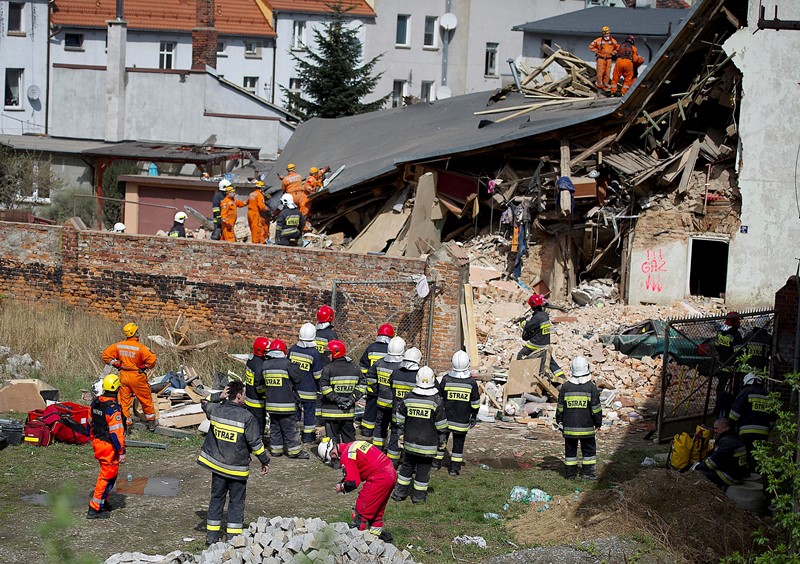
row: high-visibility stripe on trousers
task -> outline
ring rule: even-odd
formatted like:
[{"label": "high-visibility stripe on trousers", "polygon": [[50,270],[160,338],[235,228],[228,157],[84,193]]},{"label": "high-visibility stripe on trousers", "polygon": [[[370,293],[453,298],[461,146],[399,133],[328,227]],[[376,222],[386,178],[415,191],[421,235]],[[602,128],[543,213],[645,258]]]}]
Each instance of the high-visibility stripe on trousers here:
[{"label": "high-visibility stripe on trousers", "polygon": [[118,399],[122,412],[126,419],[128,425],[132,425],[131,413],[134,396],[140,402],[147,421],[153,421],[156,419],[155,410],[149,384],[144,373],[125,370],[121,370],[119,375],[121,384],[118,395]]},{"label": "high-visibility stripe on trousers", "polygon": [[90,507],[99,511],[108,497],[115,484],[119,470],[119,456],[111,443],[96,438],[92,440],[92,447],[94,451],[94,455],[100,465],[100,470],[92,497],[90,501]]}]

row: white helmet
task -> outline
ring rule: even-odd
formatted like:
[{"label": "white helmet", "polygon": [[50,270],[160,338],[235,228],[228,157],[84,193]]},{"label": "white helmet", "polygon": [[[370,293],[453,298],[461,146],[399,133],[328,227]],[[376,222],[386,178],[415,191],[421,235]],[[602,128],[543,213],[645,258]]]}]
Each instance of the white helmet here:
[{"label": "white helmet", "polygon": [[579,356],[574,358],[571,364],[571,376],[577,378],[587,376],[590,374],[588,361],[584,356]]},{"label": "white helmet", "polygon": [[301,341],[314,341],[316,336],[316,328],[314,324],[310,323],[304,323],[301,327],[299,333],[299,337]]},{"label": "white helmet", "polygon": [[759,376],[751,372],[747,374],[746,374],[743,379],[743,385],[749,385],[759,381],[760,384],[761,379]]},{"label": "white helmet", "polygon": [[220,191],[226,191],[226,188],[232,185],[230,181],[224,178],[219,182],[218,186]]},{"label": "white helmet", "polygon": [[118,233],[123,233],[125,232],[126,228],[125,224],[121,222],[117,222],[114,226],[113,228],[113,232]]},{"label": "white helmet", "polygon": [[411,347],[405,351],[403,357],[403,361],[412,362],[418,364],[421,362],[422,358],[421,351],[415,347]]},{"label": "white helmet", "polygon": [[436,379],[433,371],[429,366],[424,366],[419,369],[416,375],[416,387],[425,390],[434,388],[436,384]]},{"label": "white helmet", "polygon": [[331,462],[332,460],[331,454],[337,446],[329,437],[324,437],[318,446],[317,453],[322,462],[327,464]]},{"label": "white helmet", "polygon": [[281,196],[280,200],[281,204],[281,207],[287,207],[291,208],[295,207],[294,201],[292,195],[287,193],[286,193]]},{"label": "white helmet", "polygon": [[462,350],[459,350],[453,355],[452,360],[452,369],[457,372],[462,372],[467,371],[470,367],[470,360],[468,354]]},{"label": "white helmet", "polygon": [[402,338],[398,337],[394,337],[389,340],[387,354],[391,356],[403,356],[405,351],[405,347],[406,343]]},{"label": "white helmet", "polygon": [[184,212],[180,211],[175,214],[174,219],[175,222],[183,224],[187,218],[187,214]]}]

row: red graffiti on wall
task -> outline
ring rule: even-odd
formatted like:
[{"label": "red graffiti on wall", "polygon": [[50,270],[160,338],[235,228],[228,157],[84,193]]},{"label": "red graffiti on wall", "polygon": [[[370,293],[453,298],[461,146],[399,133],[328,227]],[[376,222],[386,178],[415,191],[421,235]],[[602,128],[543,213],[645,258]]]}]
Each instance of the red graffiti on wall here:
[{"label": "red graffiti on wall", "polygon": [[663,288],[660,279],[660,272],[667,272],[666,266],[666,262],[663,257],[663,252],[660,248],[656,250],[647,250],[647,255],[641,266],[641,271],[648,275],[645,282],[646,289],[655,292],[661,292]]}]

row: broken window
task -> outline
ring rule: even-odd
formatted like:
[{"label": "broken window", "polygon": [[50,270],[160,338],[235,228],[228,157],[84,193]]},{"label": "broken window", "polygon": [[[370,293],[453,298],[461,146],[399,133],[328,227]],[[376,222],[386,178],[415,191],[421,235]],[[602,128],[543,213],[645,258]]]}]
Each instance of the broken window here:
[{"label": "broken window", "polygon": [[23,79],[24,69],[6,69],[5,76],[4,104],[6,109],[22,109],[21,94],[23,83]]},{"label": "broken window", "polygon": [[723,240],[692,237],[690,241],[690,255],[689,290],[691,295],[719,298],[725,298],[728,260],[728,242]]},{"label": "broken window", "polygon": [[486,43],[485,62],[485,68],[484,75],[491,77],[497,77],[497,60],[499,43]]},{"label": "broken window", "polygon": [[8,26],[7,30],[8,34],[24,34],[23,21],[23,14],[24,4],[20,3],[9,3],[8,12]]},{"label": "broken window", "polygon": [[174,53],[176,45],[174,42],[160,42],[159,61],[159,69],[174,69]]},{"label": "broken window", "polygon": [[410,46],[409,31],[409,25],[410,15],[398,14],[396,28],[396,40],[395,42],[396,46]]}]

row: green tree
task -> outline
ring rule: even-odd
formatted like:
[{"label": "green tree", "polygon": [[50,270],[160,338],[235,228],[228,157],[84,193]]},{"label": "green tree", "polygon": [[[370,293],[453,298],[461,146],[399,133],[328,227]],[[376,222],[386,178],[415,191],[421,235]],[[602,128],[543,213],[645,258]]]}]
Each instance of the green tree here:
[{"label": "green tree", "polygon": [[52,171],[50,161],[33,152],[18,151],[0,145],[0,206],[7,208],[31,208],[30,200],[26,202],[26,198],[36,196],[40,198],[48,198],[53,193],[62,188],[64,183],[60,176]]},{"label": "green tree", "polygon": [[382,54],[362,64],[361,44],[358,38],[358,28],[347,27],[347,10],[340,1],[326,4],[332,13],[330,21],[323,26],[323,31],[314,30],[314,38],[317,49],[315,53],[308,49],[303,58],[289,52],[297,66],[302,92],[305,96],[290,92],[281,85],[281,89],[287,97],[289,107],[303,119],[314,117],[334,118],[364,113],[380,109],[388,99],[388,95],[369,103],[363,103],[362,99],[373,92],[382,73],[373,75],[373,70]]}]

